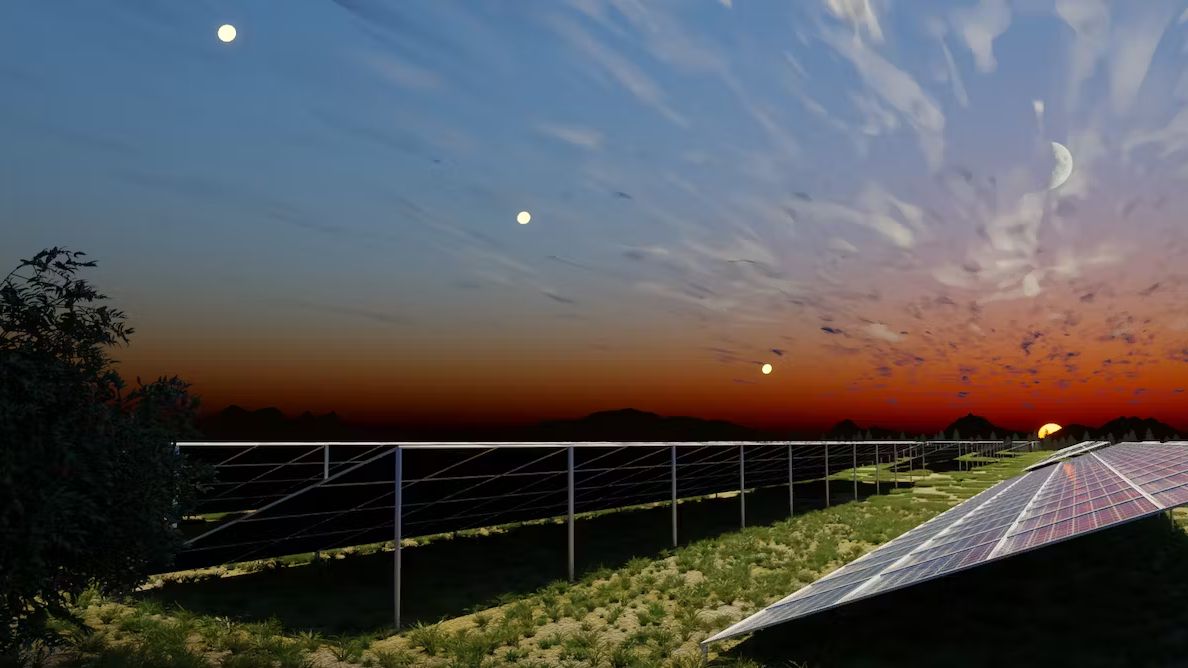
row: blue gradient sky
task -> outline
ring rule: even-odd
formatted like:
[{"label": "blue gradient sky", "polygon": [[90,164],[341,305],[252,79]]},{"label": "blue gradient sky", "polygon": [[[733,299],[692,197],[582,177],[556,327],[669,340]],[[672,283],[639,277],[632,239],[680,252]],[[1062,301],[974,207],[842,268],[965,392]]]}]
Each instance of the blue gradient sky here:
[{"label": "blue gradient sky", "polygon": [[[1015,425],[1150,413],[1180,425],[1188,348],[1183,215],[1188,139],[1185,2],[901,2],[830,0],[815,2],[429,2],[232,2],[5,2],[0,15],[9,32],[0,47],[0,260],[9,265],[55,243],[85,250],[101,263],[95,278],[129,314],[139,334],[119,356],[133,374],[185,374],[213,408],[231,402],[340,412],[361,420],[528,420],[626,406],[776,425],[814,425],[847,417],[894,426],[931,425],[972,410]],[[1068,145],[1076,165],[1069,182],[1049,192],[1050,140]],[[225,45],[214,36],[220,23],[235,23],[240,38]],[[521,208],[533,212],[531,225],[515,224]]]}]

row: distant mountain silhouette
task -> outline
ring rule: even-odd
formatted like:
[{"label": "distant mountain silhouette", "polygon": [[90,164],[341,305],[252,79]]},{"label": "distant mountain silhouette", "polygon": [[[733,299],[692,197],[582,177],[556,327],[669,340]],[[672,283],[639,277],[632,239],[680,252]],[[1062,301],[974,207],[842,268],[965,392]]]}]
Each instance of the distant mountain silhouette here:
[{"label": "distant mountain silhouette", "polygon": [[231,405],[218,413],[199,420],[196,426],[206,437],[215,440],[297,440],[308,441],[331,440],[350,440],[359,437],[357,430],[346,424],[333,412],[323,415],[314,415],[308,411],[295,418],[289,419],[277,408],[269,407],[251,411],[235,405]]},{"label": "distant mountain silhouette", "polygon": [[[820,438],[816,435],[761,430],[726,421],[684,416],[666,416],[631,408],[598,412],[580,418],[551,420],[534,425],[485,427],[464,425],[437,427],[367,426],[347,424],[334,412],[316,416],[308,411],[290,419],[274,406],[251,411],[232,404],[219,412],[198,420],[197,427],[205,437],[213,440],[306,441],[365,440],[426,440],[637,441],[777,440],[795,438]],[[1085,439],[1146,439],[1167,440],[1178,436],[1178,430],[1153,418],[1119,417],[1098,427],[1070,423],[1056,434],[1052,442],[1078,442]],[[983,417],[971,413],[956,420],[943,429],[944,437],[951,438],[958,434],[962,439],[1017,436],[1026,437],[1026,433],[998,426]],[[826,431],[825,438],[832,440],[899,439],[904,433],[876,426],[864,427],[846,418]],[[908,433],[906,438],[914,438],[918,434]]]},{"label": "distant mountain silhouette", "polygon": [[1005,438],[1011,435],[1013,431],[995,425],[984,417],[968,413],[967,415],[959,418],[950,424],[942,432],[947,438],[978,439],[987,439],[994,435],[1000,438]]},{"label": "distant mountain silhouette", "polygon": [[1061,430],[1055,433],[1055,436],[1064,439],[1071,439],[1076,442],[1080,442],[1086,440],[1098,440],[1099,428],[1087,426],[1081,424],[1073,423],[1062,426]]},{"label": "distant mountain silhouette", "polygon": [[1178,430],[1153,418],[1120,417],[1104,424],[1099,430],[1099,434],[1109,435],[1114,433],[1119,439],[1133,433],[1139,439],[1144,439],[1151,435],[1157,440],[1166,440],[1178,436]]},{"label": "distant mountain silhouette", "polygon": [[779,438],[776,434],[770,433],[722,420],[712,420],[683,416],[666,417],[653,413],[630,408],[597,412],[581,418],[547,421],[525,430],[524,440],[598,441],[638,440],[677,441],[744,440],[765,440]]},{"label": "distant mountain silhouette", "polygon": [[1089,439],[1096,440],[1103,440],[1113,436],[1116,440],[1129,439],[1145,440],[1150,437],[1156,440],[1169,440],[1179,437],[1179,430],[1153,418],[1124,417],[1112,419],[1098,428],[1077,424],[1066,425],[1058,434],[1065,434],[1069,437],[1079,440]]},{"label": "distant mountain silhouette", "polygon": [[825,436],[826,440],[864,440],[868,439],[883,440],[899,439],[901,433],[876,426],[872,426],[864,429],[852,420],[846,419],[837,423],[826,432]]}]

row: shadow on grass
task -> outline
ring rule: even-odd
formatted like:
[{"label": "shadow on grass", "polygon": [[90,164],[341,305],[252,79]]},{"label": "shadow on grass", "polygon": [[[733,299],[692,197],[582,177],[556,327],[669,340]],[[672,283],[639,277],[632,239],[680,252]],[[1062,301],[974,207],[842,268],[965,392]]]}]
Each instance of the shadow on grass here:
[{"label": "shadow on grass", "polygon": [[756,634],[726,655],[733,658],[749,657],[761,665],[844,666],[1188,666],[1188,534],[1162,515],[1112,529],[793,622]]},{"label": "shadow on grass", "polygon": [[[142,596],[198,613],[254,622],[276,617],[288,631],[313,630],[329,634],[367,633],[391,630],[393,614],[393,554],[387,551],[261,571],[238,576],[169,583]],[[513,527],[502,533],[441,538],[403,550],[403,622],[407,626],[417,622],[429,623],[521,596],[566,577],[566,527],[564,522]],[[576,568],[578,577],[604,567],[616,568],[637,557],[654,558],[671,549],[671,506],[662,506],[608,513],[575,521]],[[678,533],[681,545],[737,530],[740,522],[739,498],[735,495],[679,503]],[[789,516],[788,491],[785,486],[754,490],[746,495],[747,526],[759,526],[783,520]],[[810,481],[795,485],[795,506],[797,514],[824,507],[824,481]],[[832,480],[829,494],[833,505],[854,500],[851,481]],[[859,484],[859,500],[874,493],[874,484]],[[885,494],[893,487],[885,481],[880,490]]]}]

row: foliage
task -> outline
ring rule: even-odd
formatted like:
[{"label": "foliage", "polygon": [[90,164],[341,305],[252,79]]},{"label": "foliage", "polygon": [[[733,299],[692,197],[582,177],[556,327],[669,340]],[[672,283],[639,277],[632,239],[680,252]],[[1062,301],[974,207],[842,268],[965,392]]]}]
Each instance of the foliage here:
[{"label": "foliage", "polygon": [[77,274],[96,265],[80,253],[52,247],[23,262],[0,282],[0,536],[0,639],[0,654],[9,653],[39,638],[49,639],[47,624],[51,616],[69,618],[68,604],[91,586],[103,593],[128,592],[152,570],[165,564],[180,543],[175,525],[195,496],[199,473],[177,455],[171,442],[185,434],[197,403],[180,378],[162,378],[129,390],[115,369],[107,349],[127,342],[133,330],[125,326],[125,314],[104,304],[105,296]]}]

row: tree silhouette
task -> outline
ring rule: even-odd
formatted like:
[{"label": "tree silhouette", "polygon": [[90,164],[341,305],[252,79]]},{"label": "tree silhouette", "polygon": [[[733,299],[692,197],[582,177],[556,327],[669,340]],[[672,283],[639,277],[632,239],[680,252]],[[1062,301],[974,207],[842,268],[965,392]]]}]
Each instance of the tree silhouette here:
[{"label": "tree silhouette", "polygon": [[73,620],[67,604],[90,585],[111,593],[128,592],[153,568],[164,565],[181,542],[175,524],[194,499],[197,475],[174,450],[173,442],[190,424],[196,403],[180,378],[164,378],[129,390],[113,368],[107,349],[130,340],[123,313],[100,303],[107,299],[76,274],[95,265],[79,253],[53,247],[25,260],[0,282],[0,536],[0,662],[40,638],[53,639],[46,629],[50,616]]}]

